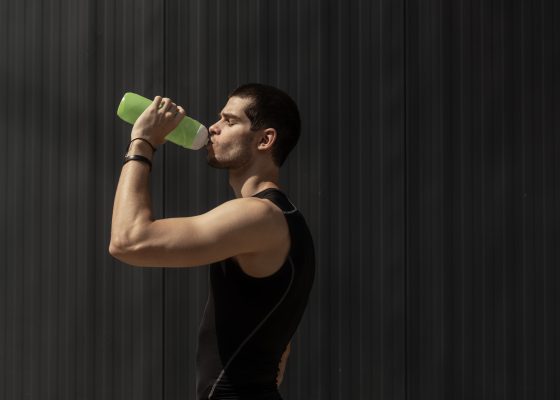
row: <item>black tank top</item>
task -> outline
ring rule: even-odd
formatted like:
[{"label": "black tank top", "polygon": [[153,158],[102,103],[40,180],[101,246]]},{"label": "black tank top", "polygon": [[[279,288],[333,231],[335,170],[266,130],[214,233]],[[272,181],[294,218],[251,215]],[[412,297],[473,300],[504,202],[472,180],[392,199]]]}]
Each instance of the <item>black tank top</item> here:
[{"label": "black tank top", "polygon": [[270,200],[283,211],[289,227],[291,246],[286,260],[279,270],[267,277],[257,278],[247,275],[232,258],[210,265],[209,276],[209,295],[200,328],[197,356],[197,399],[231,399],[272,400],[281,399],[276,383],[280,360],[303,315],[314,279],[315,259],[312,237],[304,218],[282,191],[270,187],[252,196]]}]

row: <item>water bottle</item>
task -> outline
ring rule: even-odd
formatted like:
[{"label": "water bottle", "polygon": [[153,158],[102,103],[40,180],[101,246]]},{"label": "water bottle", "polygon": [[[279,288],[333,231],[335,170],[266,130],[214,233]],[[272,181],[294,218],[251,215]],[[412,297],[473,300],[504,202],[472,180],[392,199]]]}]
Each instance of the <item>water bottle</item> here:
[{"label": "water bottle", "polygon": [[[176,128],[167,135],[165,139],[178,145],[188,149],[197,150],[206,145],[208,141],[208,131],[206,127],[197,121],[187,116],[185,116]],[[152,104],[152,100],[131,92],[127,92],[123,97],[118,107],[117,114],[120,118],[129,123],[133,124],[147,107]]]}]

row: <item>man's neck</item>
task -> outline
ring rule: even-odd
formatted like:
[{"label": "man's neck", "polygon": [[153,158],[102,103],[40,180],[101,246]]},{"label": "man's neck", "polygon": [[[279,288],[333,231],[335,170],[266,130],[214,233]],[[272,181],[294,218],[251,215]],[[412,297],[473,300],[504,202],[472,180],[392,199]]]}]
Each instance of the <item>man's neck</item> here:
[{"label": "man's neck", "polygon": [[261,166],[256,166],[255,165],[245,170],[229,170],[229,182],[235,194],[236,198],[249,197],[267,188],[278,188],[278,169],[273,167],[266,169]]}]

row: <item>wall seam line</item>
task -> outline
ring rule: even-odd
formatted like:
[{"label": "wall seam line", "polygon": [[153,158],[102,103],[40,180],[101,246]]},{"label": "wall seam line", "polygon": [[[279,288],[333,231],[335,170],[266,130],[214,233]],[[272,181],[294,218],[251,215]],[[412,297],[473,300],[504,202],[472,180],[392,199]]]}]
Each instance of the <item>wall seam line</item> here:
[{"label": "wall seam line", "polygon": [[404,171],[403,175],[404,191],[404,245],[405,243],[404,254],[404,399],[408,400],[408,307],[408,247],[408,194],[407,190],[408,186],[407,178],[408,168],[407,139],[407,76],[406,72],[407,70],[407,0],[403,0],[403,90],[403,125]]}]

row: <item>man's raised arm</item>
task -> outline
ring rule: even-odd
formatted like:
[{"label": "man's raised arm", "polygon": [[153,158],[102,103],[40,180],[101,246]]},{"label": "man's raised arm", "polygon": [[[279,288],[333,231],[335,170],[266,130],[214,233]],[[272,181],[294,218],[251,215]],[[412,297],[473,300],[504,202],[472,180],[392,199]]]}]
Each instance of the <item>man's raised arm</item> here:
[{"label": "man's raised arm", "polygon": [[277,243],[281,238],[277,225],[284,217],[281,211],[268,202],[254,198],[240,198],[226,202],[204,214],[192,217],[163,219],[152,221],[147,221],[142,225],[137,226],[126,236],[126,241],[111,242],[109,251],[116,258],[123,262],[136,266],[155,267],[159,266],[172,267],[188,267],[205,265],[237,255],[261,251]]}]

